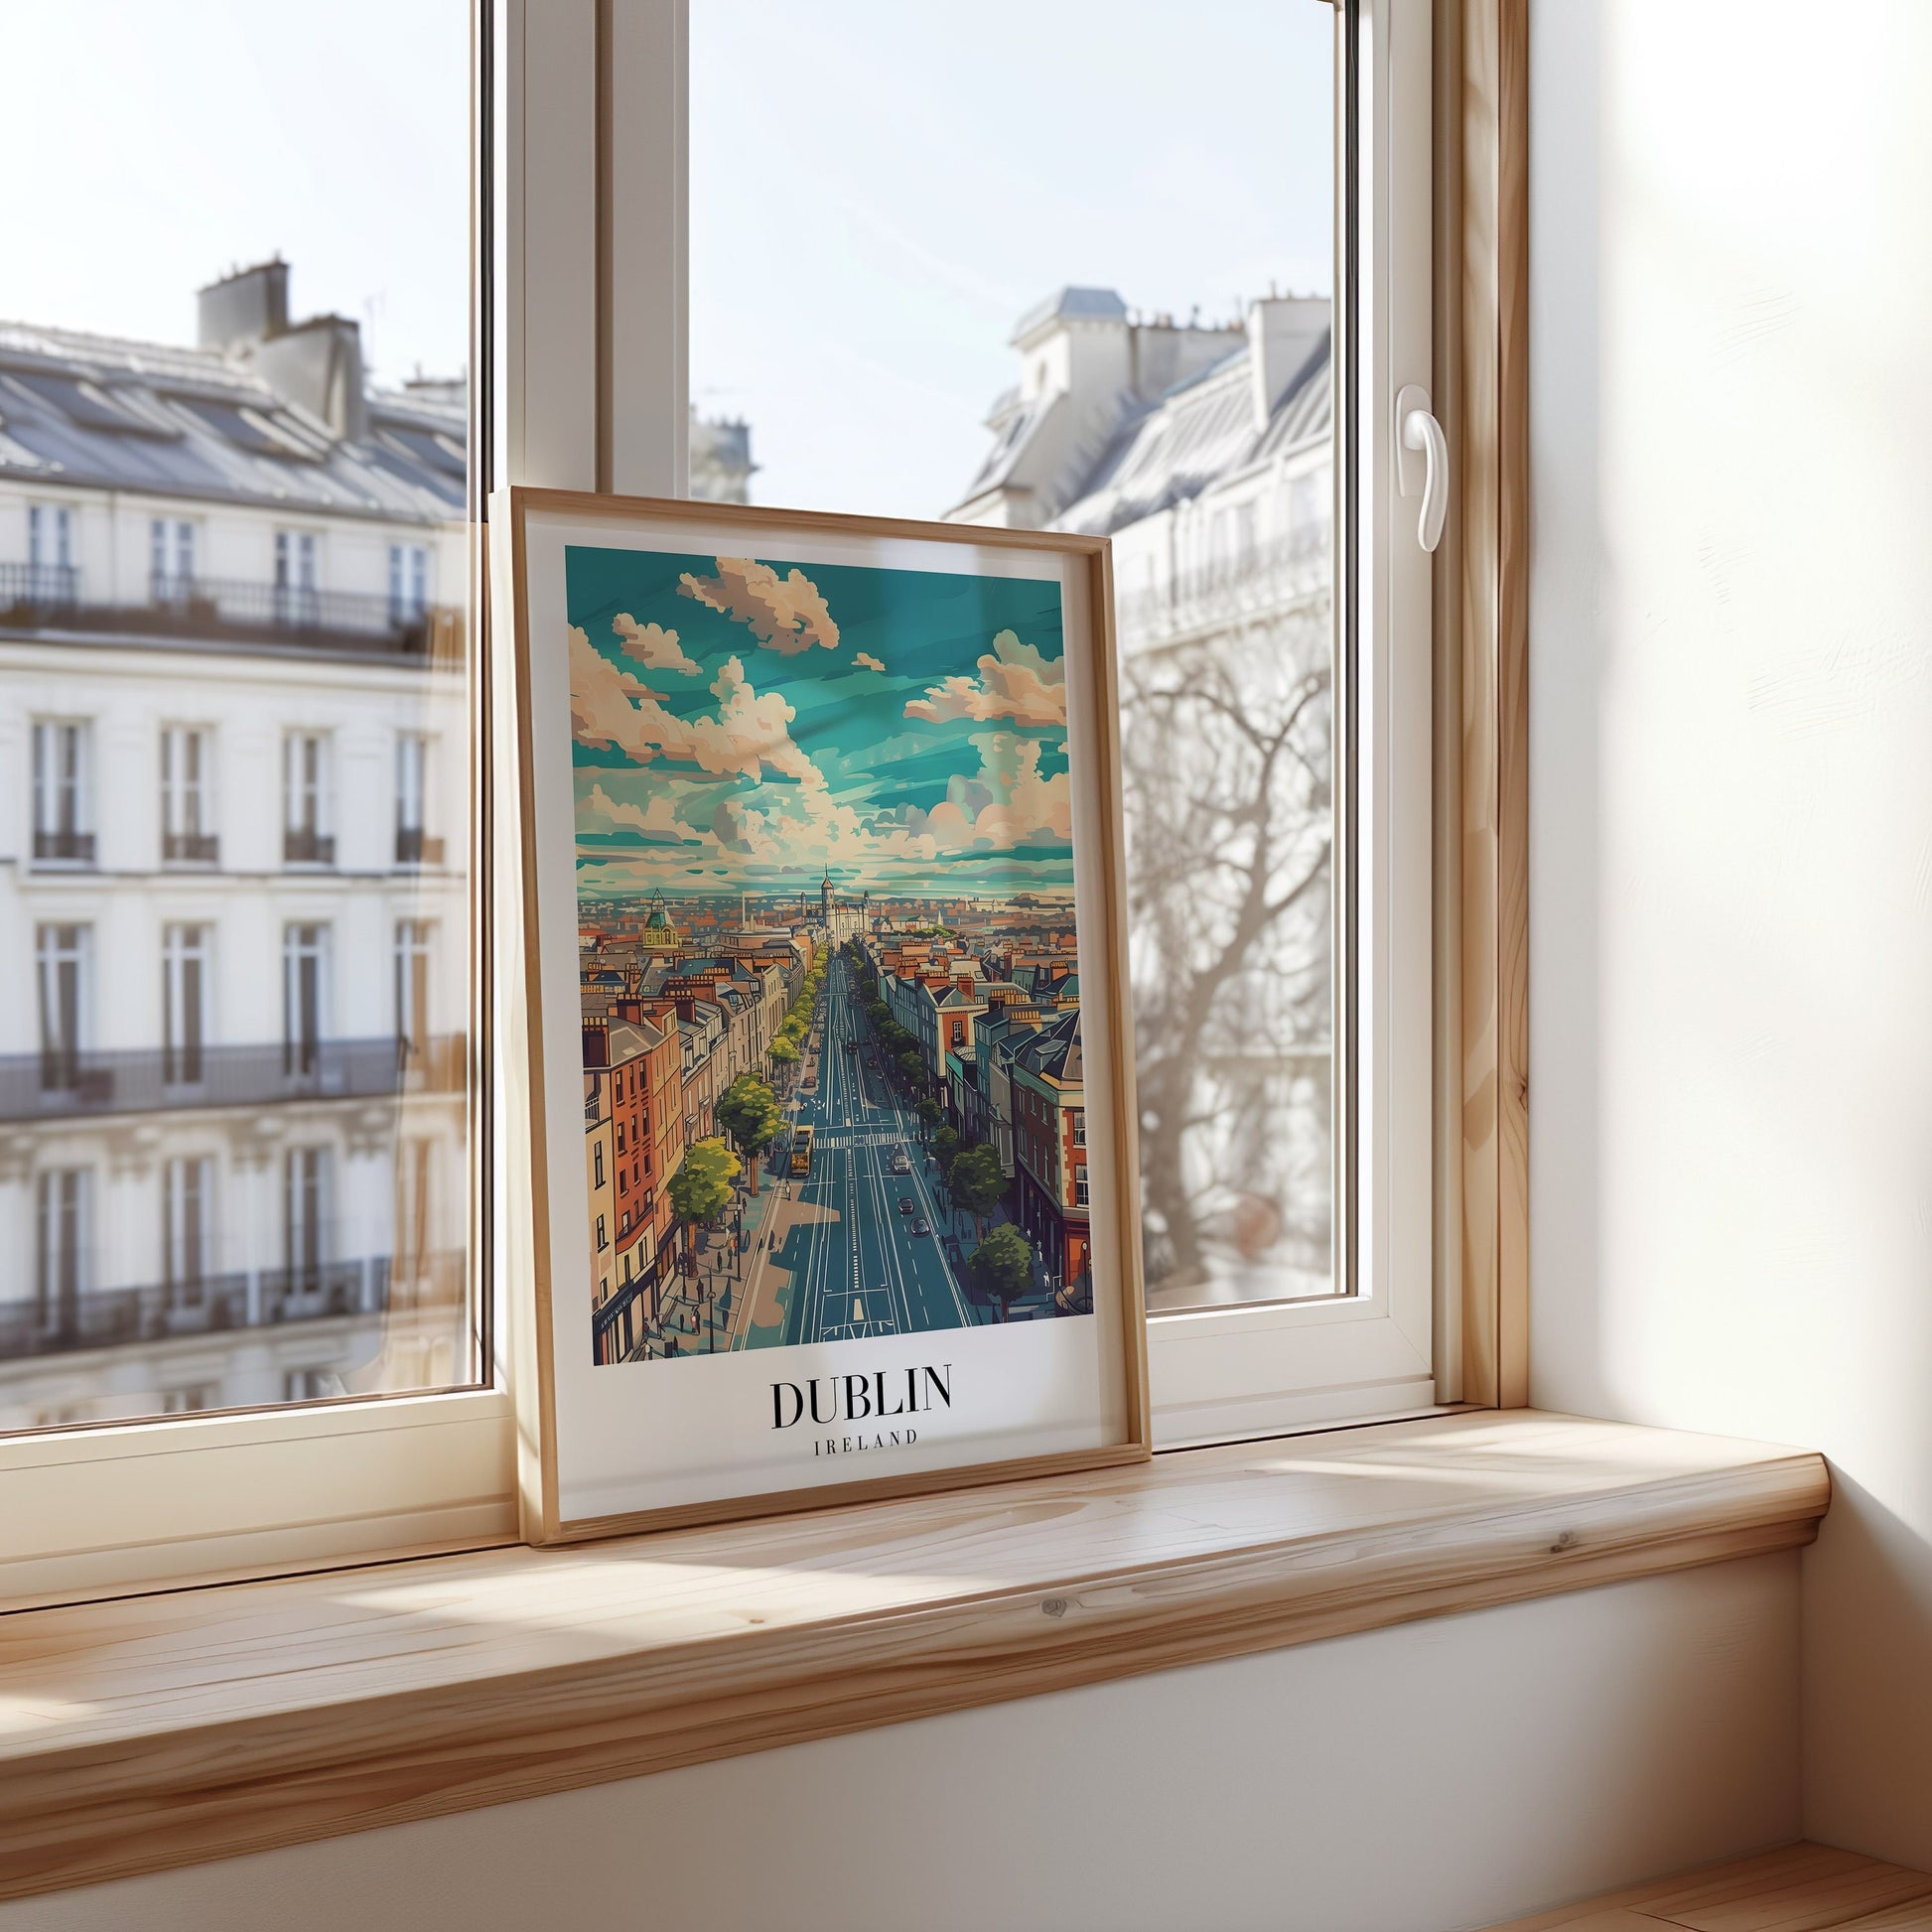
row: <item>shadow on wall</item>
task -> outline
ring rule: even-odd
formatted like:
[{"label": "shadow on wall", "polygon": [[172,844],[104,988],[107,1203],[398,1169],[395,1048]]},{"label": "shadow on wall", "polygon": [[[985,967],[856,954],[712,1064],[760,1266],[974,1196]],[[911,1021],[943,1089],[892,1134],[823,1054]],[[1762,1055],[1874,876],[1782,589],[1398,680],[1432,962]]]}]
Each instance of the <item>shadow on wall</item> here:
[{"label": "shadow on wall", "polygon": [[1932,470],[1923,457],[1932,386],[1922,328],[1932,301],[1931,133],[1932,10],[1900,0],[1868,10],[1855,39],[1823,33],[1808,10],[1727,0],[1535,0],[1532,16],[1532,1398],[1544,1406],[1809,1445],[1833,1457],[1839,1498],[1805,1570],[1806,1831],[1880,1858],[1932,1864]]}]

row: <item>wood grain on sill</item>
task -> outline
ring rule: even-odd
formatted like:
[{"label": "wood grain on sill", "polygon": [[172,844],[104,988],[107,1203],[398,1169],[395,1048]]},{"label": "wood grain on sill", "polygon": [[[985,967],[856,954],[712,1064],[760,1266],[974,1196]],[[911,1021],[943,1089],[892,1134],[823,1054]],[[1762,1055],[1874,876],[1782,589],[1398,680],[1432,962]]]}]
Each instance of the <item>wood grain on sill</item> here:
[{"label": "wood grain on sill", "polygon": [[1822,1459],[1800,1451],[1518,1411],[1470,1414],[1162,1456],[1125,1469],[552,1551],[508,1550],[0,1616],[0,1898],[595,1783],[942,1712],[1793,1546],[1811,1539],[1830,1492]]}]

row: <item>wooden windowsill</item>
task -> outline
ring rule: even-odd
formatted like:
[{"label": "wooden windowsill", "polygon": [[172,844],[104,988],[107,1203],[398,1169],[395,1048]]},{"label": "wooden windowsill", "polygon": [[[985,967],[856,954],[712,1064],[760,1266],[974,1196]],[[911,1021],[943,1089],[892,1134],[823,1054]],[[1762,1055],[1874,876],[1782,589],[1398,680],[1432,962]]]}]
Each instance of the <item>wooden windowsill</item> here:
[{"label": "wooden windowsill", "polygon": [[1520,1411],[1482,1412],[1166,1455],[1130,1468],[543,1552],[509,1549],[0,1616],[0,1899],[600,1782],[941,1712],[1795,1546],[1811,1539],[1830,1496],[1824,1461],[1808,1452]]}]

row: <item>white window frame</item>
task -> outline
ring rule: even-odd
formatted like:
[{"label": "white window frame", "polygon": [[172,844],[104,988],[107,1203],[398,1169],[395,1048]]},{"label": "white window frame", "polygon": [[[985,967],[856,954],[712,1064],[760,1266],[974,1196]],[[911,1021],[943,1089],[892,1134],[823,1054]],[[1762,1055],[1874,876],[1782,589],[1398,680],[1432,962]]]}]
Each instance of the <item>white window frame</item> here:
[{"label": "white window frame", "polygon": [[[283,1051],[285,1072],[304,1075],[319,1069],[324,1048],[332,1037],[334,928],[330,919],[307,917],[287,920],[283,927]],[[312,1034],[302,1024],[305,1017],[314,1021]]]},{"label": "white window frame", "polygon": [[[0,1481],[10,1505],[0,1524],[0,1602],[109,1594],[186,1580],[352,1562],[398,1550],[422,1551],[505,1541],[516,1535],[514,1415],[500,1359],[487,1360],[479,1386],[344,1400],[339,1390],[313,1388],[295,1363],[294,1404],[241,1412],[185,1414],[127,1424],[70,1426],[56,1416],[43,1431],[0,1437]],[[486,130],[490,228],[480,236],[489,314],[487,377],[473,405],[472,451],[497,481],[589,489],[598,483],[595,429],[597,107],[595,11],[528,0],[491,0],[488,37],[473,49],[476,73],[487,81],[477,122]],[[487,1163],[483,1187],[500,1201],[511,1178],[499,1139],[477,1133],[472,1158]],[[300,529],[282,549],[291,617],[304,615]],[[500,1258],[483,1288],[500,1335]],[[315,922],[322,917],[288,907],[286,922]],[[500,1257],[500,1244],[483,1243],[480,1254]]]},{"label": "white window frame", "polygon": [[392,541],[388,548],[388,604],[391,622],[409,622],[421,620],[429,609],[429,546],[421,541]]},{"label": "white window frame", "polygon": [[[168,920],[162,927],[162,1037],[164,1084],[171,1087],[204,1085],[211,1040],[213,925],[208,919]],[[193,1081],[183,1077],[191,1067],[199,1074]]]},{"label": "white window frame", "polygon": [[72,538],[73,512],[70,505],[60,503],[34,503],[29,506],[29,563],[32,570],[71,571],[74,567]]},{"label": "white window frame", "polygon": [[167,857],[166,840],[172,836],[217,836],[214,820],[213,756],[214,728],[206,724],[168,723],[160,728],[158,747],[160,766],[162,861],[167,866],[203,866],[206,862]]},{"label": "white window frame", "polygon": [[283,865],[297,869],[333,870],[335,859],[290,860],[287,856],[287,840],[301,834],[319,842],[335,838],[333,733],[325,729],[298,729],[285,732],[282,743],[282,804]]},{"label": "white window frame", "polygon": [[393,1189],[395,1222],[391,1237],[391,1291],[413,1289],[422,1279],[426,1257],[432,1252],[438,1192],[436,1143],[426,1135],[406,1134],[397,1137]]},{"label": "white window frame", "polygon": [[336,1228],[339,1194],[337,1149],[327,1142],[295,1142],[284,1149],[282,1163],[282,1222],[286,1293],[295,1293],[300,1250],[300,1265],[324,1273],[334,1259],[337,1247]]},{"label": "white window frame", "polygon": [[198,578],[199,531],[196,521],[178,516],[156,514],[150,517],[150,591],[156,602],[163,603],[184,599],[192,592]]},{"label": "white window frame", "polygon": [[[1357,1264],[1368,1293],[1344,1302],[1165,1317],[1154,1324],[1157,1441],[1255,1433],[1453,1398],[1430,1376],[1428,865],[1429,677],[1427,569],[1393,541],[1408,514],[1395,504],[1389,421],[1397,382],[1429,379],[1429,71],[1427,0],[1363,0],[1359,422],[1364,572],[1358,591],[1369,751],[1360,893],[1365,943],[1385,956],[1368,979],[1360,1118],[1366,1195],[1410,1208],[1365,1216]],[[686,486],[686,96],[688,0],[613,0],[605,10],[494,0],[481,60],[489,174],[487,360],[471,447],[494,483],[675,495]],[[508,1539],[516,1533],[513,1419],[500,1343],[480,1387],[355,1400],[305,1399],[292,1406],[0,1437],[0,1475],[11,1504],[0,1538],[0,1601],[106,1593],[220,1574],[244,1574]],[[515,1151],[499,1133],[479,1138],[493,1334],[505,1335],[504,1292],[520,1265],[505,1232],[518,1224],[528,1184]],[[511,908],[493,901],[489,1026],[518,999]],[[297,594],[320,582],[319,543],[311,576],[291,529],[283,581]],[[1406,934],[1399,965],[1387,958],[1392,923]]]},{"label": "white window frame", "polygon": [[[1406,382],[1432,386],[1432,21],[1428,0],[1363,0],[1356,18],[1355,84],[1358,245],[1350,332],[1345,285],[1338,271],[1335,421],[1340,428],[1352,396],[1355,468],[1352,502],[1345,447],[1337,436],[1335,531],[1356,531],[1354,572],[1336,544],[1335,608],[1355,623],[1357,735],[1352,771],[1337,713],[1336,800],[1353,802],[1354,933],[1337,917],[1336,986],[1354,986],[1353,1093],[1338,1055],[1335,1216],[1339,1262],[1353,1275],[1353,1293],[1315,1300],[1175,1311],[1150,1317],[1150,1371],[1156,1447],[1226,1440],[1432,1408],[1456,1398],[1455,1347],[1441,1342],[1432,1236],[1432,649],[1430,560],[1415,538],[1416,503],[1398,495],[1393,399]],[[1337,7],[1339,66],[1347,14]],[[1335,852],[1347,852],[1339,814]],[[1346,212],[1338,183],[1337,233]]]},{"label": "white window frame", "polygon": [[[81,838],[95,833],[93,806],[93,721],[85,718],[38,717],[32,723],[31,775],[31,828],[34,835],[66,833]],[[82,858],[41,858],[37,851],[32,862],[37,868],[90,868],[94,861]],[[69,825],[61,824],[63,797],[70,801]],[[71,751],[72,772],[66,771],[68,751]]]},{"label": "white window frame", "polygon": [[316,531],[290,528],[275,531],[274,568],[274,588],[280,592],[314,595],[319,589],[319,569],[320,537]]},{"label": "white window frame", "polygon": [[[1344,1253],[1354,1292],[1311,1301],[1211,1308],[1150,1318],[1150,1372],[1157,1448],[1429,1409],[1458,1396],[1453,1310],[1439,1311],[1432,1237],[1432,706],[1431,565],[1415,538],[1416,503],[1400,498],[1394,459],[1394,396],[1405,382],[1433,386],[1433,24],[1430,0],[1363,0],[1353,18],[1357,235],[1351,346],[1336,358],[1339,424],[1344,371],[1352,375],[1353,484],[1337,438],[1335,531],[1357,530],[1352,581],[1337,550],[1336,606],[1354,609],[1359,733],[1352,779],[1353,821],[1356,925],[1336,964],[1351,961],[1356,1009],[1351,1103],[1338,1109],[1347,1153],[1336,1185],[1338,1247],[1351,1189],[1356,1204]],[[622,94],[607,116],[605,165],[619,198],[603,280],[607,312],[599,486],[634,493],[683,493],[685,475],[686,91],[688,0],[613,0],[610,53]],[[1337,7],[1337,113],[1341,107],[1347,9]],[[1337,234],[1344,233],[1343,182],[1337,181]]]},{"label": "white window frame", "polygon": [[[171,1306],[200,1306],[209,1277],[216,1274],[218,1171],[214,1157],[205,1153],[170,1157],[161,1164],[161,1189],[163,1281],[169,1291]],[[192,1205],[195,1225],[191,1242],[188,1210]],[[190,1266],[198,1252],[201,1264],[199,1270]]]},{"label": "white window frame", "polygon": [[[431,735],[420,731],[401,731],[395,736],[395,773],[394,825],[391,839],[393,861],[397,866],[416,867],[427,863],[427,837],[428,797],[431,763]],[[416,858],[403,858],[403,841],[410,832],[416,834]]]},{"label": "white window frame", "polygon": [[408,915],[395,921],[393,936],[393,1008],[394,1032],[399,1057],[428,1050],[431,1038],[429,1010],[432,1004],[433,920]]},{"label": "white window frame", "polygon": [[54,1250],[47,1236],[56,1215],[65,1216],[68,1208],[59,1198],[67,1182],[72,1182],[71,1225],[73,1236],[73,1276],[76,1296],[84,1296],[90,1288],[93,1269],[93,1212],[94,1169],[90,1163],[71,1166],[51,1166],[40,1170],[35,1176],[35,1238],[36,1311],[44,1331],[51,1329],[61,1301],[60,1287],[50,1266]]},{"label": "white window frame", "polygon": [[[94,963],[94,931],[91,919],[55,917],[37,920],[34,929],[38,1049],[44,1057],[58,1052],[78,1059],[93,1050]],[[71,1036],[57,1039],[53,1019],[64,1007],[59,985],[62,967],[71,965],[73,996]],[[61,939],[62,933],[74,934],[71,944]]]}]

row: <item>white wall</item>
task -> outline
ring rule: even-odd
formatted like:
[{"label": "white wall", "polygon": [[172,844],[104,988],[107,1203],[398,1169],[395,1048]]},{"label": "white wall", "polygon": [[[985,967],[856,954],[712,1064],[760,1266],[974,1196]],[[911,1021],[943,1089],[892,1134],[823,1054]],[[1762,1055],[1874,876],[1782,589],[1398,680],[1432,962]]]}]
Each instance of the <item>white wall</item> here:
[{"label": "white wall", "polygon": [[1013,1704],[0,1908],[0,1932],[1456,1932],[1639,1876],[1789,1840],[1797,1825],[1797,1558],[1786,1554]]},{"label": "white wall", "polygon": [[1839,1496],[1805,1572],[1806,1826],[1814,1837],[1932,1866],[1932,8],[1917,0],[1835,9],[1782,0],[1538,0],[1532,11],[1532,1109],[1533,1399],[1542,1406],[1801,1443],[1832,1456]]}]

